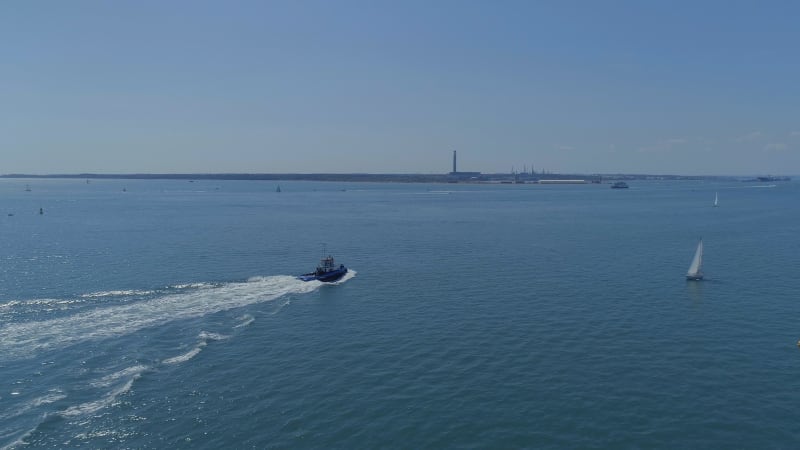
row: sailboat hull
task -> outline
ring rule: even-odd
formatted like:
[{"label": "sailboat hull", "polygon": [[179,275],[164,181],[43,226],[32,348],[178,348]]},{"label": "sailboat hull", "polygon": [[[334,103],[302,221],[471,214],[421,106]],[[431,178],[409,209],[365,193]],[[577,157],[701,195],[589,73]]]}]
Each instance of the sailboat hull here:
[{"label": "sailboat hull", "polygon": [[699,281],[703,280],[703,275],[687,275],[686,278],[689,281]]}]

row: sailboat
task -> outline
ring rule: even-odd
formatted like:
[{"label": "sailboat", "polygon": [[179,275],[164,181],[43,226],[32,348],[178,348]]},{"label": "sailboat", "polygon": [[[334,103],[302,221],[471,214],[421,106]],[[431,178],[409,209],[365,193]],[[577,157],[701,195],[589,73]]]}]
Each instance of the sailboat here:
[{"label": "sailboat", "polygon": [[687,280],[699,281],[703,279],[702,267],[703,247],[703,243],[701,239],[698,245],[690,266],[686,276]]},{"label": "sailboat", "polygon": [[276,192],[279,193],[281,192],[281,189],[279,185],[278,185],[276,189]]},{"label": "sailboat", "polygon": [[718,193],[715,192],[715,198],[713,206],[716,207],[720,206],[718,204]]}]

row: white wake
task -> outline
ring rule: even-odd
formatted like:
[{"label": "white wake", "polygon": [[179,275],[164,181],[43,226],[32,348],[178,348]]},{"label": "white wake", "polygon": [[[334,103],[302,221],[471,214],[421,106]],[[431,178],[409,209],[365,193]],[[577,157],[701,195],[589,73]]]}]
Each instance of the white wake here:
[{"label": "white wake", "polygon": [[[104,306],[65,317],[40,321],[11,323],[0,329],[0,354],[7,356],[22,356],[31,355],[35,352],[60,348],[81,342],[128,334],[146,327],[155,326],[177,320],[197,317],[261,302],[271,301],[286,295],[312,292],[324,284],[316,281],[304,282],[290,276],[253,277],[245,282],[226,283],[215,287],[198,289],[120,305]],[[355,275],[350,273],[340,283]]]}]

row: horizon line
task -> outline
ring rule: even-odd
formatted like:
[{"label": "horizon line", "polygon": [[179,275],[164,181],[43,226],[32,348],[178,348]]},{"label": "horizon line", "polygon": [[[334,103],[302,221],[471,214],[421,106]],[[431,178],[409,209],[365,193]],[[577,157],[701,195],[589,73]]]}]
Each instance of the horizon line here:
[{"label": "horizon line", "polygon": [[[212,178],[235,179],[240,176],[244,179],[268,179],[272,177],[282,178],[289,177],[424,177],[448,179],[459,173],[434,173],[412,172],[403,173],[359,172],[312,172],[308,173],[294,172],[273,173],[261,172],[143,172],[121,173],[98,173],[82,172],[80,173],[56,173],[36,174],[16,173],[0,174],[0,178],[146,178],[164,178],[168,179],[197,178]],[[771,177],[792,177],[797,175],[753,174],[727,174],[723,175],[701,174],[692,175],[669,173],[627,173],[623,172],[611,173],[588,173],[566,172],[561,173],[551,172],[543,173],[515,172],[502,172],[486,173],[476,172],[482,176],[513,176],[517,175],[544,176],[565,176],[610,177],[652,177],[697,178],[734,178],[766,176]]]}]

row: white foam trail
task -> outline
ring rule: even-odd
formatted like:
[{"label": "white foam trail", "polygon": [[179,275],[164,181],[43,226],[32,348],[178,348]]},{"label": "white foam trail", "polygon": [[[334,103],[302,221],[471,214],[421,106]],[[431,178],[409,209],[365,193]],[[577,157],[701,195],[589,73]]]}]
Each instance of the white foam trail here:
[{"label": "white foam trail", "polygon": [[242,322],[234,326],[234,328],[240,328],[245,327],[249,325],[255,320],[253,316],[248,314],[246,314],[239,318]]},{"label": "white foam trail", "polygon": [[207,283],[199,282],[198,283],[194,283],[180,284],[173,286],[170,287],[176,289],[180,289],[197,288],[197,289],[204,288],[210,288],[215,286],[211,283]]},{"label": "white foam trail", "polygon": [[62,399],[66,398],[66,395],[59,390],[56,389],[45,395],[36,398],[20,406],[15,407],[14,411],[3,414],[0,414],[0,420],[5,420],[19,416],[37,407],[55,402]]},{"label": "white foam trail", "polygon": [[206,342],[201,342],[194,348],[188,352],[181,355],[163,360],[162,363],[168,365],[177,364],[188,361],[194,357],[201,352],[203,348],[207,345]]},{"label": "white foam trail", "polygon": [[198,336],[201,341],[197,345],[195,348],[181,355],[165,359],[161,363],[171,365],[185,362],[191,359],[201,352],[210,340],[215,341],[228,339],[230,336],[223,335],[216,333],[202,331]]},{"label": "white foam trail", "polygon": [[124,377],[131,376],[135,376],[139,375],[150,368],[148,366],[140,365],[129,367],[116,372],[105,376],[98,380],[91,382],[92,386],[99,387],[105,387],[109,386],[119,379]]},{"label": "white foam trail", "polygon": [[121,441],[127,437],[131,436],[135,433],[129,432],[125,432],[117,430],[109,429],[102,429],[100,430],[94,430],[76,434],[75,438],[80,440],[84,440],[102,438],[109,442],[117,442]]},{"label": "white foam trail", "polygon": [[32,407],[37,407],[43,405],[52,403],[67,397],[60,391],[57,390],[51,393],[37,398],[32,401],[31,404]]},{"label": "white foam trail", "polygon": [[[14,441],[5,446],[1,447],[0,446],[0,450],[10,450],[25,446],[29,444],[25,440],[38,428],[38,424],[37,426],[23,433]],[[1,437],[6,437],[5,435]]]},{"label": "white foam trail", "polygon": [[275,311],[272,312],[271,315],[275,315],[280,312],[283,308],[291,303],[291,301],[290,300],[286,300],[286,301],[278,306]]},{"label": "white foam trail", "polygon": [[60,412],[59,414],[65,417],[71,417],[85,415],[93,413],[103,408],[113,404],[120,395],[130,390],[134,382],[140,375],[135,375],[135,376],[119,387],[111,391],[104,397],[95,401],[84,403],[80,405],[70,407],[65,410]]},{"label": "white foam trail", "polygon": [[[255,303],[270,301],[288,294],[308,293],[319,288],[323,284],[319,282],[303,282],[292,276],[253,277],[246,282],[228,283],[213,288],[193,290],[120,305],[98,307],[89,311],[79,312],[70,316],[48,320],[8,324],[0,329],[0,356],[31,357],[38,351],[60,348],[84,341],[101,339],[131,333],[146,327],[154,326],[177,320],[198,317]],[[338,284],[353,277],[354,273],[346,275]]]},{"label": "white foam trail", "polygon": [[353,278],[357,275],[357,272],[351,269],[348,269],[347,273],[339,280],[335,282],[331,283],[327,284],[339,285]]},{"label": "white foam trail", "polygon": [[202,340],[206,341],[211,340],[216,341],[228,339],[230,336],[220,334],[211,332],[201,331],[201,332],[198,337]]},{"label": "white foam trail", "polygon": [[0,309],[8,309],[19,306],[23,307],[30,306],[39,306],[52,307],[56,306],[62,308],[64,308],[69,305],[77,303],[81,303],[81,301],[73,299],[33,299],[29,300],[13,300],[0,304]]},{"label": "white foam trail", "polygon": [[83,298],[98,298],[114,296],[123,296],[146,295],[152,294],[156,291],[148,290],[113,290],[111,291],[103,291],[94,293],[84,294],[80,296]]}]

